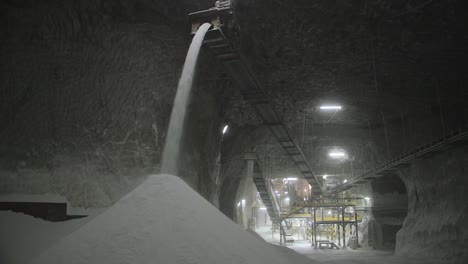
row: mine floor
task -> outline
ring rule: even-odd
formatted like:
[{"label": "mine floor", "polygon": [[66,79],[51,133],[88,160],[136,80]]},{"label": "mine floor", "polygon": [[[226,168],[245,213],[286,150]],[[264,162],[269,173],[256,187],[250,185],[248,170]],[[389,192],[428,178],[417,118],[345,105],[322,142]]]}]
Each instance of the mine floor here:
[{"label": "mine floor", "polygon": [[[392,251],[377,250],[369,249],[358,249],[354,250],[349,248],[337,250],[323,249],[314,249],[308,240],[296,240],[292,245],[288,243],[287,247],[320,263],[337,264],[345,263],[348,264],[398,264],[402,263],[409,264],[422,264],[427,262],[420,260],[411,259],[407,258],[394,256]],[[274,244],[279,245],[279,233],[275,232],[272,237],[271,226],[263,226],[255,230],[265,241]]]}]

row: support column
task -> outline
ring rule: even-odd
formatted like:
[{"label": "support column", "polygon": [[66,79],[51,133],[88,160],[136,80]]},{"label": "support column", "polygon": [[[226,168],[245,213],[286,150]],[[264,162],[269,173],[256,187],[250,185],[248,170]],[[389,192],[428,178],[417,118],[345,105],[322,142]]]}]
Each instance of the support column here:
[{"label": "support column", "polygon": [[[312,231],[313,233],[313,228],[312,224],[310,225],[311,229],[311,236],[310,238],[311,242],[311,246],[312,246],[314,245],[313,240],[313,235]],[[313,211],[312,207],[309,207],[310,212],[311,216],[311,223],[313,219],[313,213],[312,209]]]},{"label": "support column", "polygon": [[274,228],[275,226],[272,220],[272,241],[274,237]]},{"label": "support column", "polygon": [[345,210],[345,206],[343,206],[342,211],[342,220],[343,236],[343,248],[346,248],[346,242],[345,238],[346,230],[344,218]]},{"label": "support column", "polygon": [[280,235],[280,245],[283,245],[283,231],[282,224],[282,220],[278,221],[280,222],[280,233],[279,231]]},{"label": "support column", "polygon": [[314,215],[313,230],[314,236],[313,240],[313,244],[312,245],[316,247],[314,248],[317,248],[317,244],[316,240],[317,242],[316,229],[316,208],[314,207],[313,211]]},{"label": "support column", "polygon": [[249,229],[249,220],[252,221],[252,207],[256,201],[257,191],[253,180],[255,163],[257,158],[256,153],[251,152],[244,154],[244,159],[246,163],[246,173],[240,184],[239,189],[237,196],[237,201],[245,200],[245,203],[243,203],[241,208],[242,212],[242,225],[245,229]]},{"label": "support column", "polygon": [[356,231],[357,245],[355,246],[359,247],[359,242],[358,227],[358,220],[357,213],[355,213],[355,225]]},{"label": "support column", "polygon": [[338,242],[338,246],[341,246],[340,230],[340,224],[336,224],[337,228],[337,232]]}]

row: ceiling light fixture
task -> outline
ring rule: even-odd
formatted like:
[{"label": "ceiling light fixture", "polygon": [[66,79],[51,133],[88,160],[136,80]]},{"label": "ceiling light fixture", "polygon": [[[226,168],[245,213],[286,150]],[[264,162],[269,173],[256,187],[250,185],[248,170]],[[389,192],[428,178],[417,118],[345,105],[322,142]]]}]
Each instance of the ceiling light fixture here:
[{"label": "ceiling light fixture", "polygon": [[342,182],[345,183],[347,182],[347,179],[346,179]]},{"label": "ceiling light fixture", "polygon": [[225,125],[222,132],[223,136],[227,131],[229,126],[227,125]]},{"label": "ceiling light fixture", "polygon": [[288,181],[295,181],[298,179],[296,178],[287,178]]},{"label": "ceiling light fixture", "polygon": [[337,110],[342,110],[342,106],[338,105],[323,105],[319,107],[322,110],[334,110],[339,111]]},{"label": "ceiling light fixture", "polygon": [[329,156],[332,158],[342,158],[346,156],[346,154],[344,152],[340,151],[332,151],[334,152],[329,152]]}]

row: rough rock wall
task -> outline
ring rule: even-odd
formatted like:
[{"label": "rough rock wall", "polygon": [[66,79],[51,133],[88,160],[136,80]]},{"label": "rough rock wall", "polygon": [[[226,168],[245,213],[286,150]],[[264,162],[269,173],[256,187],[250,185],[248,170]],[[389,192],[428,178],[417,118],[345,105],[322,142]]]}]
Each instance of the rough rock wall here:
[{"label": "rough rock wall", "polygon": [[[138,3],[126,3],[107,1],[88,3],[70,1],[62,3],[27,3],[17,4],[5,3],[2,7],[2,22],[0,112],[0,194],[11,193],[34,194],[53,193],[65,196],[74,207],[103,207],[111,204],[139,182],[145,174],[157,172],[174,95],[188,43],[183,36],[187,33],[160,22],[162,16],[157,12],[151,14],[135,9]],[[188,135],[196,143],[187,147],[187,153],[195,157],[183,175],[196,189],[206,171],[212,171],[213,162],[208,162],[213,156],[202,154],[214,148],[204,145],[207,141],[205,131],[218,129],[219,121],[216,102],[208,90],[213,87],[202,80],[197,83],[199,89],[197,101],[203,104],[205,99],[209,102],[202,107],[195,107]],[[145,21],[144,16],[148,16],[156,21]],[[214,114],[204,117],[211,110]],[[199,166],[203,162],[209,165]]]},{"label": "rough rock wall", "polygon": [[468,231],[466,227],[468,216],[468,208],[466,188],[468,184],[467,166],[468,162],[468,154],[465,146],[461,145],[457,148],[439,154],[431,158],[423,160],[402,171],[401,176],[406,185],[409,200],[408,215],[401,230],[397,233],[396,255],[416,257],[424,257],[435,260],[445,260],[449,263],[468,263],[468,253],[466,249],[468,242]]},{"label": "rough rock wall", "polygon": [[369,242],[372,242],[372,247],[379,249],[394,249],[396,241],[396,234],[401,227],[407,214],[407,206],[408,202],[407,193],[404,184],[397,175],[391,174],[375,180],[371,183],[372,189],[371,204],[372,202],[372,219],[369,223]]},{"label": "rough rock wall", "polygon": [[404,183],[400,179],[398,175],[392,174],[377,179],[369,183],[358,186],[348,191],[350,195],[355,195],[370,198],[364,199],[358,204],[358,207],[362,206],[367,208],[363,214],[363,220],[359,226],[360,236],[360,244],[364,247],[370,247],[376,249],[395,249],[396,234],[401,227],[407,214],[407,209],[408,199]]}]

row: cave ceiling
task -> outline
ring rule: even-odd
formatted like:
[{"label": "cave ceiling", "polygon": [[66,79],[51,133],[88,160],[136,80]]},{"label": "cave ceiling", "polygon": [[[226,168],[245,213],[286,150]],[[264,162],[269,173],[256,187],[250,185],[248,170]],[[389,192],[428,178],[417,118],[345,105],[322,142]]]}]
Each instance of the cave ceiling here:
[{"label": "cave ceiling", "polygon": [[[378,161],[407,150],[413,146],[402,146],[412,139],[407,134],[413,133],[412,138],[424,140],[435,137],[440,131],[440,113],[445,110],[444,125],[458,127],[460,120],[466,120],[467,79],[463,66],[467,58],[468,36],[464,27],[465,18],[463,1],[437,1],[413,0],[377,1],[361,0],[345,1],[315,0],[279,1],[238,0],[234,2],[235,21],[241,33],[230,38],[239,48],[240,52],[270,99],[274,107],[290,129],[295,140],[303,146],[303,151],[314,167],[327,166],[328,161],[321,158],[328,149],[335,146],[343,146],[352,152],[358,167],[372,166],[371,161]],[[253,109],[236,91],[235,86],[225,107],[227,121],[239,126],[258,125],[262,122]],[[172,22],[181,25],[187,22],[180,18],[186,13],[211,7],[211,1],[201,1],[196,4],[190,1],[175,1],[161,4],[169,7],[169,17],[177,18]],[[318,107],[324,104],[338,104],[343,106],[343,110],[335,113],[319,111]],[[369,130],[387,129],[390,151],[382,131]],[[370,147],[368,142],[372,136],[378,145]],[[374,160],[364,155],[364,152],[373,152]],[[280,149],[275,160],[283,160]],[[269,145],[274,147],[276,143],[269,139]],[[313,129],[305,128],[305,123],[309,126],[314,125]]]},{"label": "cave ceiling", "polygon": [[[377,130],[385,126],[389,129],[390,145],[397,145],[422,136],[425,132],[430,139],[440,131],[440,114],[444,111],[444,122],[448,130],[467,120],[468,112],[465,102],[468,98],[466,67],[468,36],[465,27],[465,1],[455,0],[440,1],[412,0],[375,1],[367,0],[338,1],[334,0],[300,0],[292,1],[270,0],[235,0],[234,5],[235,19],[240,33],[229,40],[238,44],[240,53],[267,94],[276,110],[290,129],[295,140],[303,146],[304,152],[314,156],[325,148],[337,145],[348,146],[358,153],[369,137],[376,138]],[[82,20],[89,28],[124,29],[151,26],[168,26],[189,41],[189,28],[188,13],[209,8],[215,4],[213,0],[192,1],[188,0],[136,0],[103,1],[76,2],[66,7],[61,1],[47,2],[47,9],[57,9],[59,13]],[[262,123],[251,106],[240,96],[233,85],[232,89],[227,89],[220,99],[225,117],[225,121],[238,126],[258,126]],[[33,6],[33,1],[5,1],[10,11]],[[343,110],[336,113],[318,111],[318,106],[329,103],[343,105]],[[375,152],[381,152],[386,143],[380,131]],[[12,32],[7,30],[1,33],[2,39],[11,39]],[[208,71],[211,64],[202,59],[205,64],[200,69]],[[304,129],[305,122],[309,126],[314,125],[314,129]],[[227,73],[217,79],[229,79]],[[71,15],[64,11],[69,9],[76,15]],[[222,65],[212,61],[217,69]],[[400,140],[401,135],[408,137],[404,140]],[[147,36],[151,40],[159,36]],[[413,138],[407,136],[413,130]]]},{"label": "cave ceiling", "polygon": [[[316,170],[340,167],[323,158],[327,149],[340,145],[351,152],[356,166],[363,170],[414,147],[408,143],[412,138],[416,146],[442,134],[441,119],[446,130],[459,128],[466,118],[467,80],[463,66],[466,60],[468,39],[464,26],[463,1],[369,1],[365,0],[345,1],[320,0],[316,1],[268,1],[238,0],[235,7],[236,19],[240,29],[239,43],[241,52],[274,105],[313,166]],[[240,123],[260,123],[248,105],[236,96],[234,100],[231,119]],[[319,111],[318,107],[324,104],[338,104],[343,106],[343,110],[335,113]],[[374,159],[366,156],[364,152],[370,152]],[[372,139],[376,145],[371,147],[368,142]]]},{"label": "cave ceiling", "polygon": [[[277,110],[286,122],[300,122],[305,117],[319,124],[335,124],[365,127],[370,123],[375,127],[382,127],[381,111],[389,122],[399,122],[402,116],[417,116],[426,115],[431,119],[438,101],[462,107],[467,94],[461,87],[466,80],[462,66],[468,54],[466,49],[468,39],[465,28],[464,1],[451,0],[445,1],[402,0],[388,1],[355,0],[351,1],[310,0],[282,1],[234,0],[235,22],[239,25],[240,36],[230,39],[240,45],[240,53],[244,56]],[[212,0],[194,1],[186,0],[134,1],[123,0],[111,2],[105,1],[94,3],[102,12],[118,21],[136,23],[163,24],[171,26],[188,37],[188,13],[209,8],[215,4]],[[228,110],[232,122],[257,124],[259,120],[248,105],[234,91]],[[333,116],[317,111],[317,107],[325,103],[337,103],[343,105],[344,110]]]},{"label": "cave ceiling", "polygon": [[[438,100],[434,86],[440,84],[440,100],[450,104],[463,104],[461,95],[465,94],[457,82],[463,75],[462,64],[467,55],[466,49],[467,39],[463,24],[464,16],[461,11],[462,1],[414,1],[367,1],[363,0],[347,1],[262,1],[238,0],[236,9],[241,35],[241,52],[248,60],[278,110],[287,122],[301,121],[304,114],[316,123],[335,123],[366,127],[369,121],[376,126],[381,125],[381,112],[385,113],[387,120],[400,120],[401,116],[427,112]],[[344,106],[344,110],[332,117],[315,109],[323,103],[337,103]]]}]

